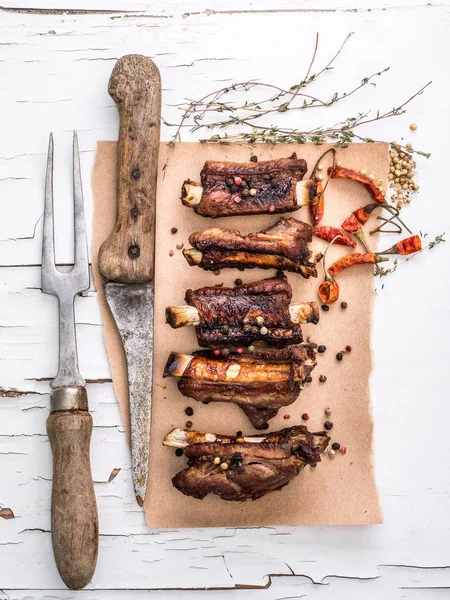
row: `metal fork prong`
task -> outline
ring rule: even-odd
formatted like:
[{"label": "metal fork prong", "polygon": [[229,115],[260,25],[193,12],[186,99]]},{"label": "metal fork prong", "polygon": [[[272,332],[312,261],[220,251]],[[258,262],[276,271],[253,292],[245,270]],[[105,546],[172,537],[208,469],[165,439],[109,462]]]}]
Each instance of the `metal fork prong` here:
[{"label": "metal fork prong", "polygon": [[58,274],[55,264],[54,239],[54,225],[53,202],[53,159],[54,151],[53,134],[50,134],[49,140],[45,186],[44,214],[43,227],[42,262],[42,290],[53,294],[53,290],[49,287],[51,283]]},{"label": "metal fork prong", "polygon": [[74,131],[73,140],[73,181],[74,213],[75,245],[74,268],[80,280],[80,288],[89,289],[89,272],[88,253],[84,209],[79,150],[78,139],[76,131]]}]

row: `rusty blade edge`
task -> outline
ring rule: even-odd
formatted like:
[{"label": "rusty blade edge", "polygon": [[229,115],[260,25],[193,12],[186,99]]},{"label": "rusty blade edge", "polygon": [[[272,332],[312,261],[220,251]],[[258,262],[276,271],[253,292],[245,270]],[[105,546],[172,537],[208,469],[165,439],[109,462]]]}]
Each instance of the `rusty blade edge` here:
[{"label": "rusty blade edge", "polygon": [[131,448],[134,486],[137,503],[142,506],[144,501],[147,486],[150,443],[151,407],[152,402],[154,311],[154,281],[143,284],[106,283],[104,287],[105,296],[120,335],[126,356],[128,383],[131,436]]}]

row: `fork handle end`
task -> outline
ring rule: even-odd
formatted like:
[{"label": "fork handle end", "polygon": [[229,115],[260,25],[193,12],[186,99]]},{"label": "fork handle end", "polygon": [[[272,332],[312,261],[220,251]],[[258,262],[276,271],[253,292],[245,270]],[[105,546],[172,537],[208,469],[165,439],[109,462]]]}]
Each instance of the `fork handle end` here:
[{"label": "fork handle end", "polygon": [[[58,410],[51,413],[47,420],[47,431],[53,453],[53,479],[51,517],[52,543],[56,564],[62,579],[69,589],[78,590],[86,586],[92,578],[95,570],[98,552],[98,516],[91,471],[89,451],[92,428],[92,418],[88,410]],[[52,397],[56,394],[62,395],[65,388],[59,388],[52,392]]]}]

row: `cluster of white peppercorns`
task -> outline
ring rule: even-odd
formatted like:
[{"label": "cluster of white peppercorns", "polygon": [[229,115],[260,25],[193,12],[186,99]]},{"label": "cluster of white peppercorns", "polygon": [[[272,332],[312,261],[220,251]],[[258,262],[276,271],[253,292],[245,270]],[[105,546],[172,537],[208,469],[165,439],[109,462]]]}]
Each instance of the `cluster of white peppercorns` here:
[{"label": "cluster of white peppercorns", "polygon": [[408,150],[412,149],[412,144],[406,144],[405,149],[397,145],[391,146],[390,155],[390,171],[388,175],[390,188],[393,192],[390,199],[396,206],[399,210],[406,204],[410,203],[412,195],[419,190],[419,186],[415,183],[415,178],[417,174],[415,162],[412,155]]}]

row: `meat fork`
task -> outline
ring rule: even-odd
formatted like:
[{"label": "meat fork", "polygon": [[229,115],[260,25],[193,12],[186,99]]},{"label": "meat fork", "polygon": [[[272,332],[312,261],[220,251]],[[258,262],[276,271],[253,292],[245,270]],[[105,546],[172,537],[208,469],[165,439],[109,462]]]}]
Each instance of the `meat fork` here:
[{"label": "meat fork", "polygon": [[53,480],[51,510],[51,526],[53,550],[58,570],[67,587],[74,590],[84,588],[91,579],[95,570],[98,551],[98,516],[91,471],[89,450],[92,427],[92,418],[89,412],[85,381],[79,373],[76,342],[74,314],[74,299],[76,294],[89,289],[89,271],[78,142],[77,135],[74,131],[73,142],[73,175],[75,254],[74,267],[69,273],[62,273],[55,267],[53,201],[53,136],[50,134],[45,187],[45,200],[42,255],[42,292],[57,296],[59,305],[59,366],[57,375],[50,385],[52,389],[50,398],[51,412],[47,420],[47,429],[53,456]]}]

